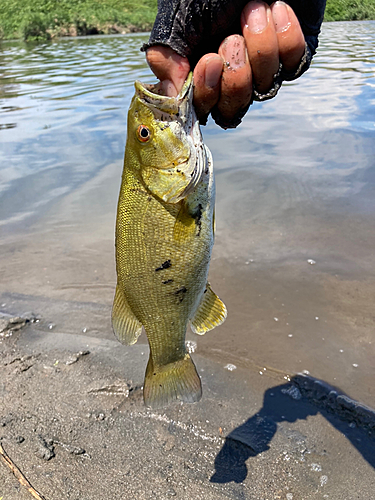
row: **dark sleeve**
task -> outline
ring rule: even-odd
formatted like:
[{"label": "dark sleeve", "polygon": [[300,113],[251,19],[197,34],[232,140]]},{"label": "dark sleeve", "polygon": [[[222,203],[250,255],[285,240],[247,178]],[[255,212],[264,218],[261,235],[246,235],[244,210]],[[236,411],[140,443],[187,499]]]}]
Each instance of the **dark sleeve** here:
[{"label": "dark sleeve", "polygon": [[[249,0],[158,0],[158,12],[148,44],[144,45],[143,50],[155,45],[162,45],[170,47],[182,56],[188,57],[190,63],[193,68],[202,55],[209,52],[217,52],[220,44],[226,36],[237,33],[241,35],[240,17],[242,10]],[[298,76],[304,72],[309,66],[318,44],[318,36],[323,19],[326,0],[285,0],[293,9],[301,25],[305,38],[308,53],[303,71],[299,72]]]},{"label": "dark sleeve", "polygon": [[294,11],[298,19],[305,38],[306,46],[305,60],[298,70],[293,74],[284,73],[283,80],[292,80],[300,76],[309,68],[313,56],[316,52],[318,45],[318,37],[323,20],[326,4],[326,0],[286,0],[286,1]]}]

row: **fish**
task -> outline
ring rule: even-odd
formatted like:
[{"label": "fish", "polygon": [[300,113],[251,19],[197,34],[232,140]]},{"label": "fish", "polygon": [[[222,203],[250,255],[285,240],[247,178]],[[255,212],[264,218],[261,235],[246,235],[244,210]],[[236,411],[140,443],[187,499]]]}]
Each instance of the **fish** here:
[{"label": "fish", "polygon": [[227,315],[226,306],[213,291],[207,279],[214,238],[214,215],[215,189],[212,156],[203,139],[193,105],[193,77],[190,73],[177,97],[161,96],[157,86],[135,82],[135,93],[129,108],[124,163],[117,212],[115,238],[117,282],[112,311],[112,324],[115,335],[120,342],[126,345],[135,344],[144,327],[150,349],[143,389],[144,402],[147,407],[161,408],[176,402],[194,403],[200,400],[202,395],[201,380],[185,344],[186,331],[189,323],[193,332],[201,335],[223,323]]}]

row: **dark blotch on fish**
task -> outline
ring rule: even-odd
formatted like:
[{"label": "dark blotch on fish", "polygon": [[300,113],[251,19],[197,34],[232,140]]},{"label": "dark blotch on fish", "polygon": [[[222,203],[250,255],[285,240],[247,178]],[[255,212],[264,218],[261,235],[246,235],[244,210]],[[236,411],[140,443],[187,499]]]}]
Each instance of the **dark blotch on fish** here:
[{"label": "dark blotch on fish", "polygon": [[166,280],[162,281],[162,284],[168,284],[173,282],[175,280],[171,279]]},{"label": "dark blotch on fish", "polygon": [[199,204],[197,209],[196,210],[192,215],[195,220],[196,225],[198,229],[196,236],[200,236],[202,223],[201,221],[202,215],[202,208],[203,210],[202,204]]},{"label": "dark blotch on fish", "polygon": [[184,286],[180,287],[180,288],[173,292],[173,295],[178,296],[180,304],[182,302],[184,298],[184,294],[187,292],[187,288]]},{"label": "dark blotch on fish", "polygon": [[170,258],[169,260],[165,261],[161,266],[155,269],[155,272],[165,269],[166,269],[172,266]]},{"label": "dark blotch on fish", "polygon": [[148,196],[149,195],[148,192],[143,190],[139,188],[131,188],[130,191],[133,192],[137,192]]}]

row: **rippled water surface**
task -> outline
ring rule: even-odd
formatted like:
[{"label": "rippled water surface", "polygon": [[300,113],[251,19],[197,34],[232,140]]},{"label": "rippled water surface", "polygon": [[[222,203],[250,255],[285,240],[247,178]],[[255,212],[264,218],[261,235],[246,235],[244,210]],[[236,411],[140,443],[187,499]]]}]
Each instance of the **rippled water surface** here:
[{"label": "rippled water surface", "polygon": [[[375,147],[375,22],[371,22],[324,24],[319,51],[309,72],[300,79],[284,86],[275,100],[254,105],[237,131],[221,131],[211,122],[204,130],[204,137],[214,156],[217,183],[217,229],[210,281],[225,302],[229,311],[226,324],[202,338],[188,337],[197,342],[197,351],[224,363],[258,370],[261,378],[265,372],[282,376],[304,370],[343,389],[351,396],[375,407]],[[30,45],[5,41],[0,47],[0,171],[1,291],[6,299],[1,308],[13,312],[17,298],[35,296],[52,300],[103,304],[109,314],[114,286],[113,229],[125,141],[126,115],[135,79],[154,81],[139,49],[147,35],[65,39],[49,44]],[[59,326],[78,333],[88,326],[86,334],[112,338],[108,316],[88,318],[87,325],[68,323]]]}]

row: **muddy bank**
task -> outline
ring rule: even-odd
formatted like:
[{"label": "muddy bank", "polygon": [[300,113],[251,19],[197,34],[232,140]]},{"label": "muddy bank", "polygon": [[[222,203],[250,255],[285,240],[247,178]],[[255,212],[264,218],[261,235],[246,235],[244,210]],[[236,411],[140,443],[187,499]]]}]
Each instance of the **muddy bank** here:
[{"label": "muddy bank", "polygon": [[[46,328],[42,319],[2,339],[0,365],[1,394],[0,437],[3,447],[33,486],[48,499],[139,498],[251,499],[276,498],[332,499],[351,498],[370,498],[375,486],[373,470],[375,466],[374,439],[375,413],[367,407],[354,408],[354,402],[321,383],[304,376],[291,378],[276,372],[260,376],[254,369],[229,368],[193,353],[203,383],[204,397],[198,405],[179,405],[160,411],[145,409],[142,398],[143,375],[148,355],[147,346],[137,345],[127,349],[115,341],[65,333],[58,328]],[[32,498],[4,464],[0,464],[0,494],[7,500]]]}]

